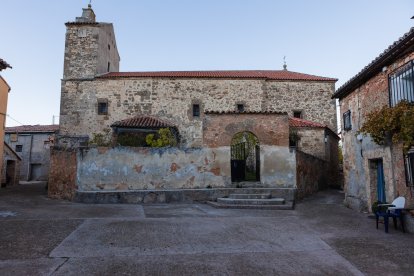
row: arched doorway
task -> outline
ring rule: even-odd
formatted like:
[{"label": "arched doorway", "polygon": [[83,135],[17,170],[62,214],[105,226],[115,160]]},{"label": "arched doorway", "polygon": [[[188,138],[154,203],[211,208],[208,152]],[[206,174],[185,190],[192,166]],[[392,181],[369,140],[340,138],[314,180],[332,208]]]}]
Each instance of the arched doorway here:
[{"label": "arched doorway", "polygon": [[258,138],[252,133],[247,131],[235,134],[232,139],[231,146],[231,170],[232,182],[253,181],[260,181],[260,147]]}]

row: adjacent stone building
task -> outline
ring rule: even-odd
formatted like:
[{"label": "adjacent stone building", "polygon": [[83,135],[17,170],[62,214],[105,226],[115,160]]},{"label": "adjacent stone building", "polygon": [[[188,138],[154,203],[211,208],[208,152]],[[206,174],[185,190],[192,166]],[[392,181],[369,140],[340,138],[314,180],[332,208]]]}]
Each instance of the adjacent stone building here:
[{"label": "adjacent stone building", "polygon": [[[289,138],[295,136],[294,143],[303,151],[313,155],[325,166],[337,155],[337,146],[331,147],[329,143],[337,143],[336,134],[335,101],[331,99],[334,90],[336,79],[311,75],[285,70],[224,71],[134,72],[119,72],[119,56],[112,23],[97,23],[90,5],[76,21],[67,23],[64,66],[61,95],[60,132],[56,146],[52,151],[52,170],[50,183],[56,182],[50,190],[51,196],[72,195],[71,191],[85,192],[94,191],[110,191],[219,188],[234,187],[236,182],[250,181],[259,187],[296,189],[296,151],[289,146]],[[174,148],[126,147],[123,143],[132,137],[145,141],[146,135],[154,133],[161,128],[169,128],[178,143]],[[289,117],[296,117],[307,125],[297,127],[304,136],[292,135]],[[91,143],[106,146],[111,143],[111,148],[90,148]],[[70,161],[71,166],[65,166],[62,160]],[[236,171],[241,165],[246,171]]]},{"label": "adjacent stone building", "polygon": [[21,158],[20,167],[20,180],[25,181],[44,181],[48,180],[50,161],[50,147],[53,143],[54,136],[59,130],[59,125],[21,125],[23,126],[9,127],[5,128],[5,140],[10,146],[19,156]]},{"label": "adjacent stone building", "polygon": [[384,106],[394,106],[403,99],[414,103],[414,27],[409,32],[395,42],[356,75],[336,91],[333,97],[339,99],[341,112],[343,116],[342,128],[346,203],[354,209],[367,211],[371,209],[372,204],[377,201],[383,201],[392,202],[397,196],[404,196],[407,200],[406,207],[412,206],[414,202],[413,192],[414,186],[413,182],[414,174],[414,148],[404,155],[401,144],[389,144],[381,146],[373,142],[370,137],[358,136],[358,131],[362,126],[366,119],[367,114]]}]

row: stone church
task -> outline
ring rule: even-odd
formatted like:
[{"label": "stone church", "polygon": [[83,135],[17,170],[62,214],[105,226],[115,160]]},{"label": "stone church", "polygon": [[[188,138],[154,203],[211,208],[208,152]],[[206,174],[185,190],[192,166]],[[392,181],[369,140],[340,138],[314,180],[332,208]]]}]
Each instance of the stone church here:
[{"label": "stone church", "polygon": [[[120,59],[113,24],[97,22],[90,4],[75,21],[66,23],[66,36],[60,110],[60,130],[51,153],[51,171],[49,179],[49,195],[91,202],[130,202],[127,197],[135,192],[134,202],[145,202],[149,191],[155,202],[179,201],[183,199],[198,200],[212,199],[215,195],[226,195],[231,189],[243,187],[270,189],[276,193],[288,193],[292,201],[296,195],[301,197],[327,185],[336,183],[338,143],[335,103],[331,98],[334,92],[336,79],[288,71],[285,65],[283,70],[124,72],[119,71]],[[160,129],[167,129],[174,142],[172,147],[148,147],[147,134],[158,135]]]}]

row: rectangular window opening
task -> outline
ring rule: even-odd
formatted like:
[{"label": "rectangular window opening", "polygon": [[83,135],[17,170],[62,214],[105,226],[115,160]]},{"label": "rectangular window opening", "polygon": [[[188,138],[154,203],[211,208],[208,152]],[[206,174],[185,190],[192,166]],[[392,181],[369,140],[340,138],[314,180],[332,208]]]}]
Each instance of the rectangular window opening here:
[{"label": "rectangular window opening", "polygon": [[302,112],[300,111],[293,111],[293,117],[296,118],[302,118]]},{"label": "rectangular window opening", "polygon": [[352,129],[351,118],[351,111],[349,110],[347,111],[343,114],[343,118],[344,128],[345,131],[350,130]]},{"label": "rectangular window opening", "polygon": [[193,104],[193,110],[192,108],[193,117],[200,117],[200,105],[198,104]]},{"label": "rectangular window opening", "polygon": [[237,104],[237,111],[240,112],[244,112],[245,110],[244,104]]},{"label": "rectangular window opening", "polygon": [[407,186],[414,187],[414,148],[410,148],[412,149],[406,154],[405,159],[405,168],[406,174]]},{"label": "rectangular window opening", "polygon": [[401,67],[398,71],[393,74],[389,76],[389,92],[390,106],[392,107],[396,105],[400,102],[404,100],[410,102],[414,102],[414,61],[410,61],[410,62]]},{"label": "rectangular window opening", "polygon": [[108,102],[104,101],[100,101],[102,102],[98,102],[98,115],[107,115],[108,113]]},{"label": "rectangular window opening", "polygon": [[15,151],[18,152],[22,152],[23,146],[24,145],[16,145],[15,147]]}]

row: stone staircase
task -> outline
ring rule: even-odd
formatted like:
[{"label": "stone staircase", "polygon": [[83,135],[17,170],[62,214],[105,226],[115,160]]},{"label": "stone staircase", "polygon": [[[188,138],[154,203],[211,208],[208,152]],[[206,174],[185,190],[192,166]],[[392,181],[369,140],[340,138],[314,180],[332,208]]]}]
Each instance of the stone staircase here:
[{"label": "stone staircase", "polygon": [[252,193],[248,189],[245,193],[241,192],[229,194],[230,196],[226,197],[217,198],[217,201],[209,201],[206,203],[213,207],[220,208],[248,209],[276,210],[289,210],[293,209],[294,205],[292,201],[287,201],[283,198],[275,198],[269,193]]}]

